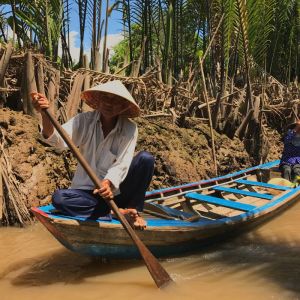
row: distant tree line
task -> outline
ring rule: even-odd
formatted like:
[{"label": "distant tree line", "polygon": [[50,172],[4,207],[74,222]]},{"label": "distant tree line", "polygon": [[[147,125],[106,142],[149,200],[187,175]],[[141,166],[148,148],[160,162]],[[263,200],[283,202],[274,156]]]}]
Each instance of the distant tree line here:
[{"label": "distant tree line", "polygon": [[[293,0],[185,0],[126,0],[120,1],[98,0],[0,0],[0,37],[2,42],[8,42],[7,27],[10,27],[13,33],[12,39],[16,47],[34,47],[53,60],[68,68],[84,66],[84,40],[88,34],[91,42],[91,56],[90,67],[94,70],[115,72],[124,67],[127,74],[143,74],[147,69],[159,65],[162,71],[162,79],[165,83],[172,84],[183,77],[188,76],[190,68],[197,68],[201,58],[209,44],[221,18],[222,22],[205,60],[205,74],[209,74],[215,91],[222,92],[227,83],[228,78],[235,76],[240,80],[239,71],[244,75],[247,68],[246,72],[270,73],[282,82],[288,83],[299,75],[299,16],[300,2]],[[123,25],[124,42],[117,46],[115,55],[110,62],[107,47],[107,36],[110,16],[113,10],[119,10],[122,17],[120,21]],[[80,43],[80,57],[72,58],[70,52],[70,15],[72,10],[78,16]],[[62,56],[58,57],[59,42],[62,46]],[[103,40],[104,46],[100,54],[100,40]],[[73,61],[80,61],[76,66]]]}]

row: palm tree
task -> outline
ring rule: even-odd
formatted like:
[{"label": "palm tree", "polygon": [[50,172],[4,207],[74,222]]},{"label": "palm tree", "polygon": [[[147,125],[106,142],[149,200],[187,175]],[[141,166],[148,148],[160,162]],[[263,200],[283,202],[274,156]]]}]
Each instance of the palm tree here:
[{"label": "palm tree", "polygon": [[81,67],[83,66],[84,54],[84,40],[86,23],[87,11],[88,4],[88,0],[77,0],[78,10],[80,33],[80,46],[79,63],[79,67]]},{"label": "palm tree", "polygon": [[30,39],[31,44],[35,40],[40,47],[41,51],[45,53],[50,59],[57,61],[58,57],[58,53],[59,39],[60,39],[63,21],[63,4],[61,0],[37,0],[33,2],[29,0],[23,0],[16,9],[16,15],[18,18],[16,26],[18,26],[17,31],[23,42],[28,41],[27,31],[32,32]]},{"label": "palm tree", "polygon": [[6,44],[8,41],[6,37],[5,30],[7,26],[6,22],[5,15],[4,11],[1,8],[0,11],[0,43],[2,39]]}]

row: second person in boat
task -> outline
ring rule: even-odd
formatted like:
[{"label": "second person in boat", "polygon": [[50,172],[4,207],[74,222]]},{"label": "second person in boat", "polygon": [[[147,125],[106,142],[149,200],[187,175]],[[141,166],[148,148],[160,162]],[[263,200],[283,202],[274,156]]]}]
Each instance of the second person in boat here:
[{"label": "second person in boat", "polygon": [[282,177],[290,181],[299,180],[300,176],[300,120],[288,126],[288,130],[284,138],[284,147],[280,163],[280,168],[282,173]]}]

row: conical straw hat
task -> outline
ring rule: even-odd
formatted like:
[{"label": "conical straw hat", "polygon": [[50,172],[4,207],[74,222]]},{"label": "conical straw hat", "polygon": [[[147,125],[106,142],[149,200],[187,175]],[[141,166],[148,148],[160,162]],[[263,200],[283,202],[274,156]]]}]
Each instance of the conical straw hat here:
[{"label": "conical straw hat", "polygon": [[128,104],[128,109],[120,113],[120,115],[132,118],[139,116],[140,112],[140,109],[138,105],[135,101],[132,96],[127,89],[120,80],[114,80],[103,84],[97,85],[91,88],[86,90],[81,93],[81,99],[85,101],[91,108],[97,109],[99,101],[110,101],[110,99],[105,97],[107,95],[114,95],[115,99],[119,99],[121,101],[126,101]]}]

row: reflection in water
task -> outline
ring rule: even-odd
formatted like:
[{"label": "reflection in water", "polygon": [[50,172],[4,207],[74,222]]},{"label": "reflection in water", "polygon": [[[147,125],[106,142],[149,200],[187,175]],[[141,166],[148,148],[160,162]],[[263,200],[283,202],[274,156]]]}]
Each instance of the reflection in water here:
[{"label": "reflection in water", "polygon": [[106,260],[97,260],[75,254],[65,249],[39,224],[26,229],[8,228],[0,228],[0,300],[31,299],[65,299],[117,299],[121,297],[144,299],[181,299],[186,296],[192,299],[262,299],[300,299],[300,245],[299,224],[300,202],[275,219],[255,230],[226,242],[213,245],[195,253],[180,257],[164,259],[161,263],[176,281],[177,285],[162,291],[157,290],[147,270],[142,261],[132,260],[128,261]]}]

